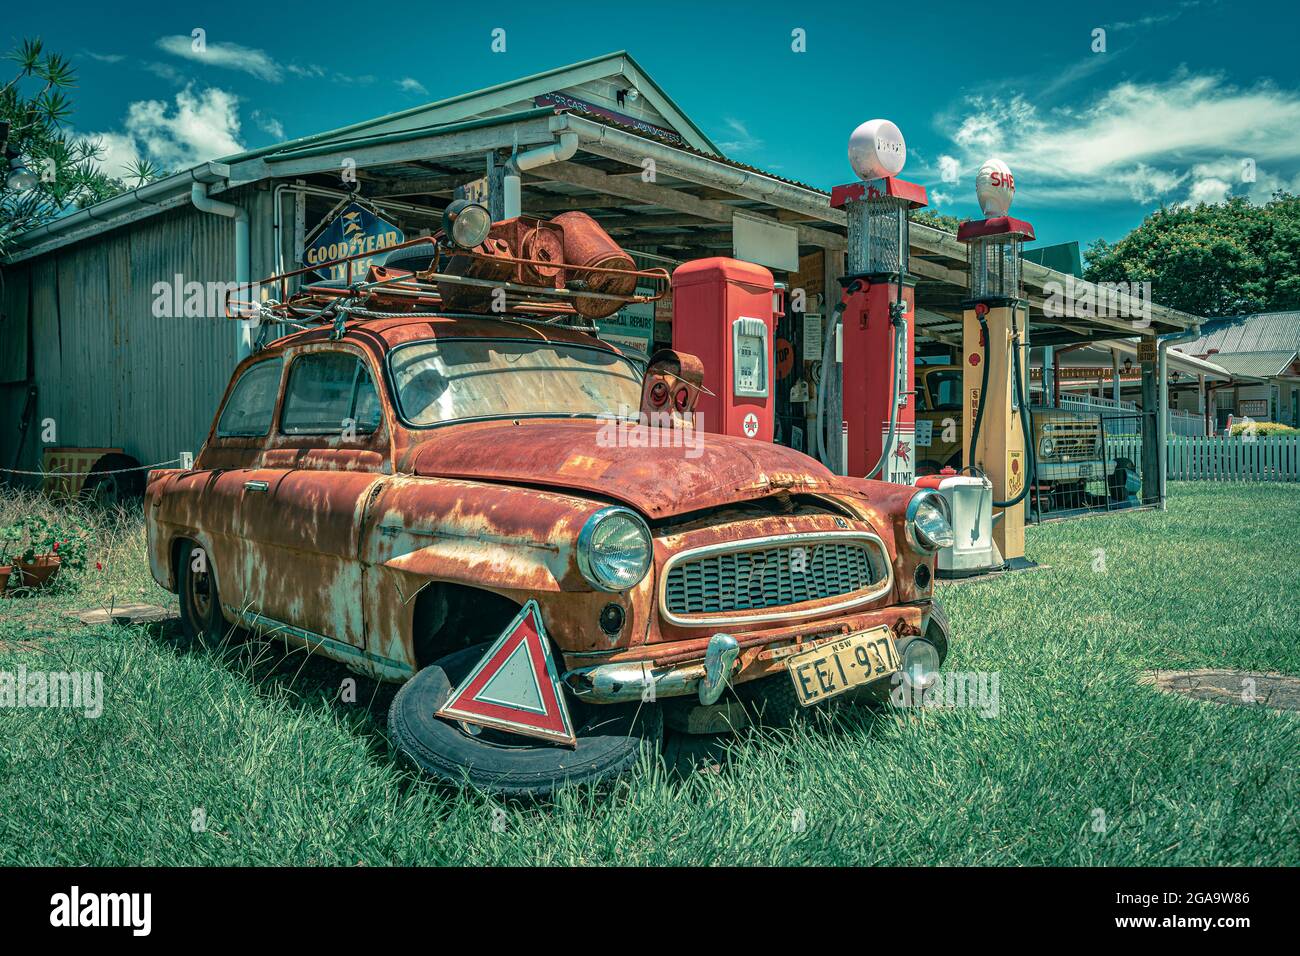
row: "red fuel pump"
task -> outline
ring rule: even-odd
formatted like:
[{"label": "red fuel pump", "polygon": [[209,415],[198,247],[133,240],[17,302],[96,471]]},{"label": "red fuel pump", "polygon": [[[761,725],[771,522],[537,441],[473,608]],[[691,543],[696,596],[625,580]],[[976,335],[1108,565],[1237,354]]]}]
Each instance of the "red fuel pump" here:
[{"label": "red fuel pump", "polygon": [[671,281],[673,298],[673,350],[698,356],[704,368],[704,389],[696,406],[702,431],[740,436],[767,442],[774,441],[775,401],[772,385],[775,324],[773,275],[763,266],[728,258],[717,257],[688,262],[674,270]]},{"label": "red fuel pump", "polygon": [[[850,142],[850,161],[865,180],[833,188],[831,206],[845,210],[848,223],[847,275],[841,279],[845,297],[835,311],[839,319],[838,345],[841,361],[842,392],[840,447],[821,457],[843,474],[910,484],[915,475],[914,324],[914,281],[908,274],[909,210],[927,205],[924,187],[895,178],[906,157],[901,135],[891,122],[876,119],[859,127]],[[826,341],[821,388],[828,386],[833,340]],[[832,425],[836,417],[819,394],[819,408]],[[834,321],[826,330],[828,337],[837,335]],[[833,426],[827,439],[835,442]]]}]

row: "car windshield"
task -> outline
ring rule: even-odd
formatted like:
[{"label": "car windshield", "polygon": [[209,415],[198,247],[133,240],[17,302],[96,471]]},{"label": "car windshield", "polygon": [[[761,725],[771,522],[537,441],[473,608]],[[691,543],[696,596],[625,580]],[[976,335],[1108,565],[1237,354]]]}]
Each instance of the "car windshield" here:
[{"label": "car windshield", "polygon": [[630,361],[605,349],[530,340],[474,338],[423,341],[399,347],[391,353],[390,362],[398,407],[404,419],[414,426],[428,426],[451,421],[491,417],[635,415],[639,411],[642,383],[641,375]]},{"label": "car windshield", "polygon": [[930,393],[931,410],[961,410],[962,370],[930,371],[926,380]]}]

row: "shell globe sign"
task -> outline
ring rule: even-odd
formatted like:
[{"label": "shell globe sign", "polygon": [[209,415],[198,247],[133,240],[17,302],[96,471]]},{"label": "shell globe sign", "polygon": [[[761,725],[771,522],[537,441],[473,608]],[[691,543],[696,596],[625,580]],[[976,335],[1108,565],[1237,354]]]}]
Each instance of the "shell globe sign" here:
[{"label": "shell globe sign", "polygon": [[1014,198],[1015,189],[1014,178],[1006,163],[996,158],[991,158],[980,167],[976,179],[976,191],[978,201],[985,218],[993,218],[1006,215]]}]

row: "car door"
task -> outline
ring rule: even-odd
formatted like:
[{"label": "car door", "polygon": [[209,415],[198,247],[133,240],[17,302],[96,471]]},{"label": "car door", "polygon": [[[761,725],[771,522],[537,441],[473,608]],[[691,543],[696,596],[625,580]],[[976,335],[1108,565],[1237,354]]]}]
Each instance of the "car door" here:
[{"label": "car door", "polygon": [[[276,354],[246,366],[231,384],[194,468],[179,475],[166,494],[153,499],[157,524],[168,528],[170,537],[197,541],[207,553],[205,560],[215,577],[222,603],[235,614],[246,598],[248,583],[246,572],[255,549],[248,536],[247,509],[248,499],[261,500],[247,486],[262,477],[256,465],[269,439],[281,388],[283,360]],[[181,559],[194,560],[191,553]]]},{"label": "car door", "polygon": [[365,635],[363,569],[360,559],[360,535],[369,494],[390,472],[389,427],[377,392],[377,371],[361,350],[336,343],[300,347],[289,355],[275,431],[260,459],[258,500],[249,504],[250,533],[256,542],[254,559],[249,568],[247,599],[264,626],[285,625],[291,635],[318,640],[339,656],[364,658]]}]

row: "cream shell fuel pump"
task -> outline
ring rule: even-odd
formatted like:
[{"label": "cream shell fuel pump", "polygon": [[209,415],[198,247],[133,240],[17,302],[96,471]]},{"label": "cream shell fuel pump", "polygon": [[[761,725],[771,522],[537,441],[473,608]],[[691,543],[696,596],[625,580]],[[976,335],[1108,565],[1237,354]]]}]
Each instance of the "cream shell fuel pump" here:
[{"label": "cream shell fuel pump", "polygon": [[958,239],[968,246],[970,299],[963,304],[963,395],[972,426],[963,436],[963,471],[990,481],[989,507],[999,512],[991,518],[993,542],[1009,570],[1033,565],[1024,557],[1024,505],[1036,477],[1028,394],[1021,350],[1028,347],[1028,310],[1021,292],[1021,244],[1035,236],[1031,224],[1005,215],[1014,194],[1014,179],[1005,163],[995,159],[985,163],[977,177],[977,194],[987,218],[965,222],[959,227]]}]

